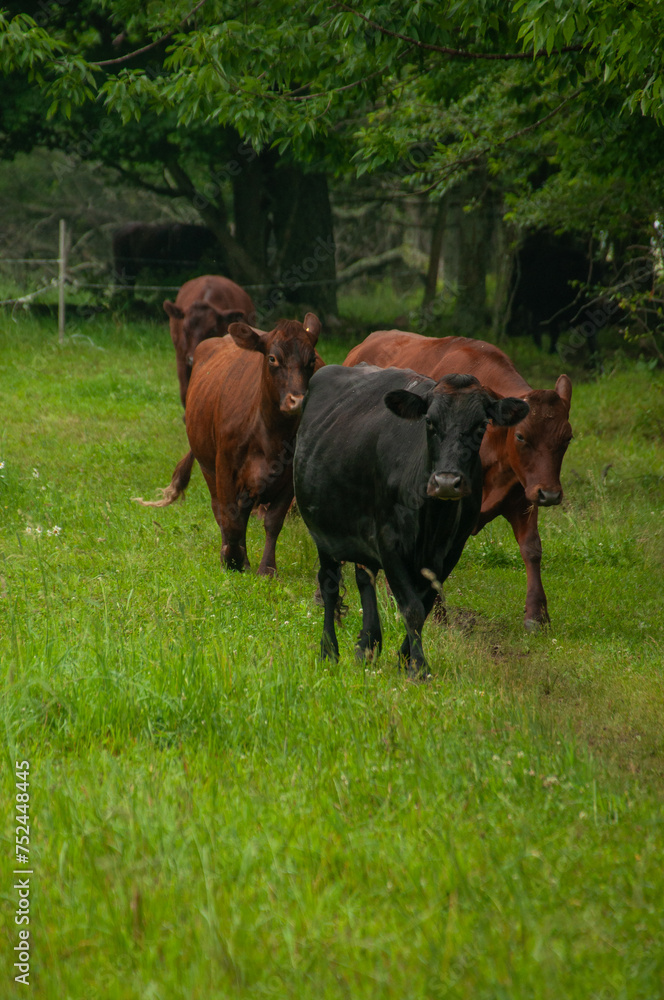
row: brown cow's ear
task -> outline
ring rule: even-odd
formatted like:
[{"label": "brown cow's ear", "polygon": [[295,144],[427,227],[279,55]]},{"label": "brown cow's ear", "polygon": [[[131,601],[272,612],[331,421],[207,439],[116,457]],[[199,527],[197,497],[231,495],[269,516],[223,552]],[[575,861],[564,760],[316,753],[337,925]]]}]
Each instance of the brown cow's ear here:
[{"label": "brown cow's ear", "polygon": [[321,323],[316,315],[310,312],[306,314],[303,324],[305,331],[309,336],[313,347],[315,346],[321,331]]},{"label": "brown cow's ear", "polygon": [[241,322],[234,322],[229,327],[228,332],[238,347],[251,351],[257,351],[265,354],[265,339],[260,333],[245,323]]},{"label": "brown cow's ear", "polygon": [[172,318],[180,320],[184,319],[184,312],[177,306],[169,300],[165,300],[163,303],[163,307],[166,313]]},{"label": "brown cow's ear", "polygon": [[555,390],[566,405],[569,412],[571,402],[572,390],[572,386],[571,381],[566,374],[561,374],[558,379],[555,386]]},{"label": "brown cow's ear", "polygon": [[384,396],[385,405],[396,415],[405,419],[419,419],[425,415],[430,404],[430,394],[426,397],[419,396],[407,390],[392,390]]},{"label": "brown cow's ear", "polygon": [[245,322],[247,318],[243,310],[234,310],[216,311],[216,326],[220,336],[227,332],[230,324],[237,322]]},{"label": "brown cow's ear", "polygon": [[493,422],[496,426],[512,426],[520,422],[528,415],[530,408],[526,401],[515,397],[506,397],[494,401],[490,400],[486,408],[487,415]]}]

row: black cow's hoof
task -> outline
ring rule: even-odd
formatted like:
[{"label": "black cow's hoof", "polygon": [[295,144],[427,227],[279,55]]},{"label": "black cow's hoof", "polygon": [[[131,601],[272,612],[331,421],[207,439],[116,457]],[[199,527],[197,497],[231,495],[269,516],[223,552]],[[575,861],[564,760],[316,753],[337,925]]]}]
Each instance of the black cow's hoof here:
[{"label": "black cow's hoof", "polygon": [[358,662],[364,661],[371,663],[375,661],[380,654],[381,650],[381,645],[378,641],[372,645],[366,640],[362,641],[361,638],[355,645],[355,657]]},{"label": "black cow's hoof", "polygon": [[321,646],[320,650],[321,654],[321,659],[324,661],[329,661],[333,663],[337,663],[339,659],[339,654],[338,649],[335,649],[330,639],[325,635],[321,641]]},{"label": "black cow's hoof", "polygon": [[432,674],[430,673],[426,664],[419,667],[409,667],[407,671],[407,681],[415,683],[422,683],[427,682],[432,678]]}]

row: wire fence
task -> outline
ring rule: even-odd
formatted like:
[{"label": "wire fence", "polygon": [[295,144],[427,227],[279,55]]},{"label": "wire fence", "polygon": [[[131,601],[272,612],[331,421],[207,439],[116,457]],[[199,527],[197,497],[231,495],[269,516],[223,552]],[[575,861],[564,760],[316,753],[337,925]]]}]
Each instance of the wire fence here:
[{"label": "wire fence", "polygon": [[[178,259],[167,257],[140,257],[139,268],[136,259],[125,258],[125,263],[133,265],[131,274],[122,274],[123,258],[116,256],[110,271],[107,263],[90,261],[71,264],[69,260],[69,233],[64,220],[60,220],[58,257],[0,257],[0,270],[5,269],[33,267],[47,269],[38,276],[41,280],[37,287],[20,294],[12,294],[0,300],[0,307],[27,307],[57,291],[58,323],[59,338],[63,341],[66,318],[66,303],[77,308],[107,308],[111,300],[124,293],[133,298],[136,293],[178,293],[182,283],[140,283],[135,279],[140,272],[166,268],[187,270],[200,265],[200,260]],[[294,288],[334,286],[338,288],[362,273],[356,262],[335,277],[323,278],[306,277],[300,268],[291,269],[298,272],[296,280],[243,284],[243,288],[256,298],[261,296],[266,300],[256,310],[266,315]],[[394,266],[401,251],[395,249],[378,256],[386,259],[380,263],[390,263],[392,278],[413,278],[413,269],[395,271]],[[80,305],[80,294],[88,292],[97,297],[96,303],[85,306]],[[13,274],[10,280],[12,284],[23,284],[24,274],[18,280]],[[99,273],[107,273],[107,280],[99,280]],[[49,308],[53,308],[53,301],[44,304]],[[71,301],[79,296],[78,303]],[[53,273],[48,275],[49,267]]]}]

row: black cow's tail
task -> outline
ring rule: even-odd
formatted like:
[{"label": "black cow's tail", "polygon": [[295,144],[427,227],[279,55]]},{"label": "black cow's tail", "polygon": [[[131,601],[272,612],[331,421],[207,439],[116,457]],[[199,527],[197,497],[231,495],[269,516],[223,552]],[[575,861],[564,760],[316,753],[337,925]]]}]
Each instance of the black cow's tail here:
[{"label": "black cow's tail", "polygon": [[158,491],[161,495],[156,501],[146,501],[142,498],[136,497],[132,499],[144,506],[151,507],[164,507],[171,504],[183,496],[185,490],[189,483],[194,462],[194,452],[190,450],[180,461],[174,471],[171,482],[166,488]]}]

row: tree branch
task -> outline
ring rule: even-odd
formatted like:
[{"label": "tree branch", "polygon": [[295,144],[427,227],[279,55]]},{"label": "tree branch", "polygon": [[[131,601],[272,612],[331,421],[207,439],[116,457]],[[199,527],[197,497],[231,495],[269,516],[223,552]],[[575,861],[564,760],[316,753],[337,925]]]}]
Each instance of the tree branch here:
[{"label": "tree branch", "polygon": [[199,0],[195,7],[188,13],[178,26],[151,43],[121,57],[92,63],[90,65],[100,68],[117,65],[124,63],[155,48],[172,37],[176,30],[182,29],[190,18],[194,14],[202,7],[206,0]]},{"label": "tree branch", "polygon": [[153,184],[144,180],[137,174],[117,164],[112,164],[107,164],[119,172],[123,177],[127,178],[130,182],[159,195],[171,197],[188,197],[189,193],[186,189],[161,186]]},{"label": "tree branch", "polygon": [[442,179],[459,168],[477,161],[490,152],[534,130],[556,115],[583,91],[579,88],[545,116],[533,123],[507,136],[498,142],[488,144],[474,154],[456,160],[445,168],[434,183],[416,194],[420,195],[425,194],[436,188]]},{"label": "tree branch", "polygon": [[338,2],[334,5],[362,19],[371,27],[388,36],[401,40],[424,50],[436,52],[456,58],[501,61],[530,59],[584,50],[589,47],[581,43],[567,46],[547,52],[545,48],[536,52],[532,51],[523,53],[480,53],[422,42],[409,36],[385,28],[354,9],[345,3]]},{"label": "tree branch", "polygon": [[268,277],[262,267],[254,261],[250,255],[229,232],[226,208],[221,199],[218,204],[205,197],[198,191],[188,175],[176,160],[168,162],[167,169],[180,189],[184,192],[184,196],[191,200],[203,221],[213,232],[226,255],[228,263],[241,281],[262,285],[268,284]]}]

